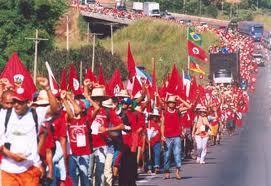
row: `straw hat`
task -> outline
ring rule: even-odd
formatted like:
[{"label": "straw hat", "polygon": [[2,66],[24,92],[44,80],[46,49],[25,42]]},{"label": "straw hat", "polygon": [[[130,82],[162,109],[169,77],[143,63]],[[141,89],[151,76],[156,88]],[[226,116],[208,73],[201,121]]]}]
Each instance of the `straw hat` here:
[{"label": "straw hat", "polygon": [[204,106],[200,104],[197,104],[196,109],[198,111],[203,112],[207,112],[207,108]]},{"label": "straw hat", "polygon": [[159,111],[156,107],[155,109],[154,107],[153,112],[149,113],[150,116],[160,116]]},{"label": "straw hat", "polygon": [[44,105],[49,104],[49,100],[47,92],[45,90],[41,90],[40,92],[39,90],[39,93],[37,97],[37,99],[34,103],[33,101],[33,104],[40,105]]},{"label": "straw hat", "polygon": [[105,88],[103,87],[97,87],[93,89],[92,92],[91,97],[93,98],[94,97],[95,98],[102,97],[104,97],[102,98],[107,97],[105,93]]},{"label": "straw hat", "polygon": [[102,102],[102,106],[108,108],[114,108],[115,106],[113,103],[112,99],[110,99],[112,98],[108,99]]},{"label": "straw hat", "polygon": [[136,99],[140,98],[142,95],[140,91],[138,91],[133,98]]},{"label": "straw hat", "polygon": [[117,97],[125,97],[130,98],[130,96],[127,90],[125,89],[121,90],[120,91],[116,96]]},{"label": "straw hat", "polygon": [[169,96],[167,100],[167,103],[171,102],[176,103],[177,101],[176,100],[176,96]]}]

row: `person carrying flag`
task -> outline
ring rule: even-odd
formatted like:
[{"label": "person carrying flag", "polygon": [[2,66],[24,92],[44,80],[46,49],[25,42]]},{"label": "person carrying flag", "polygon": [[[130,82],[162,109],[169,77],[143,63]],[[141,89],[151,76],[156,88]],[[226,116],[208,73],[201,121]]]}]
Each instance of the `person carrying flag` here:
[{"label": "person carrying flag", "polygon": [[[165,110],[163,114],[161,128],[161,136],[162,140],[165,144],[166,148],[164,154],[164,163],[165,179],[169,179],[170,177],[170,171],[169,173],[170,165],[170,160],[172,152],[173,150],[173,154],[176,166],[176,170],[175,174],[177,179],[181,179],[180,169],[181,167],[181,150],[182,152],[181,146],[182,124],[178,121],[180,121],[181,113],[182,112],[191,108],[191,105],[182,99],[176,96],[169,96],[166,103],[165,108]],[[180,107],[177,107],[177,101],[181,102],[181,103]]]}]

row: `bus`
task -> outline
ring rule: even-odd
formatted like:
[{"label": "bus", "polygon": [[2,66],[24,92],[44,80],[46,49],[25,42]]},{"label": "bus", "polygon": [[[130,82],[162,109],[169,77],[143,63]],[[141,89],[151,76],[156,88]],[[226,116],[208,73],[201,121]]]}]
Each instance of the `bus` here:
[{"label": "bus", "polygon": [[250,36],[255,40],[253,41],[261,41],[263,36],[264,31],[264,27],[262,23],[255,22],[251,21],[242,21],[238,23],[238,28],[239,32]]}]

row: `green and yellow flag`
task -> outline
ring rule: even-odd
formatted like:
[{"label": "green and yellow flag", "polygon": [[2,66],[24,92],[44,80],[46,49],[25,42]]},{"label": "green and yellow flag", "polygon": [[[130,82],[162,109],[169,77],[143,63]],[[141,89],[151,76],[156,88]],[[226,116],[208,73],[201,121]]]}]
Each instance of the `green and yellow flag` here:
[{"label": "green and yellow flag", "polygon": [[199,34],[192,30],[194,29],[190,28],[188,30],[188,40],[192,41],[194,43],[199,46],[201,46],[202,42],[202,38],[201,34]]}]

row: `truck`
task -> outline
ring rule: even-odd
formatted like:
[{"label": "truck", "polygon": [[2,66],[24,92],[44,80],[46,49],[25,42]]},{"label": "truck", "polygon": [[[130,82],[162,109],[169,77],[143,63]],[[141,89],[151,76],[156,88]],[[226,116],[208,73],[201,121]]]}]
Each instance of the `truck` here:
[{"label": "truck", "polygon": [[118,10],[125,11],[126,9],[126,1],[124,0],[117,0],[116,3],[115,9],[116,8]]},{"label": "truck", "polygon": [[154,17],[160,17],[160,12],[159,3],[153,2],[144,2],[143,7],[143,11],[144,15]]},{"label": "truck", "polygon": [[210,54],[209,77],[209,79],[214,83],[224,83],[229,84],[233,82],[239,83],[240,81],[240,69],[239,52],[231,53],[226,53],[218,52],[220,53]]},{"label": "truck", "polygon": [[132,9],[137,12],[142,12],[143,10],[143,2],[133,2],[133,6]]},{"label": "truck", "polygon": [[239,32],[240,32],[247,35],[251,36],[254,40],[255,41],[261,41],[263,36],[264,31],[264,27],[262,23],[260,23],[252,21],[242,21],[238,23],[238,28]]}]

